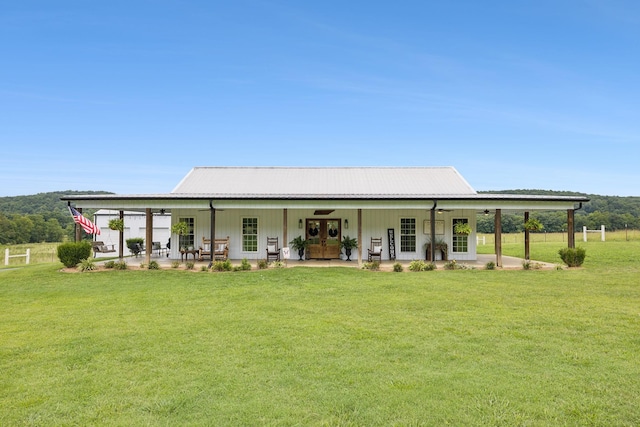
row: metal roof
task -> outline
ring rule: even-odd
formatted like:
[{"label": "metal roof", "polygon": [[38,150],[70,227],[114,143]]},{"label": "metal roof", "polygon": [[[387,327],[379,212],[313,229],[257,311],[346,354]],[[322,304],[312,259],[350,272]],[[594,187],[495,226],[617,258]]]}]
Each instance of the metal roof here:
[{"label": "metal roof", "polygon": [[213,198],[256,199],[274,198],[289,199],[311,198],[316,199],[358,199],[363,198],[378,199],[431,198],[440,196],[463,197],[474,196],[478,194],[453,167],[194,167],[173,190],[172,194],[192,195],[205,194]]},{"label": "metal roof", "polygon": [[498,208],[519,210],[536,209],[571,209],[574,203],[588,202],[588,198],[580,196],[533,195],[521,194],[478,194],[453,167],[194,167],[170,193],[158,194],[98,194],[63,196],[61,200],[74,201],[81,207],[139,210],[145,208],[205,208],[213,206],[230,208],[244,206],[252,201],[270,201],[259,206],[281,207],[286,206],[326,206],[350,208],[361,207],[370,208],[374,207],[399,208],[414,206],[424,207],[425,200],[439,208],[475,209],[480,210]]}]

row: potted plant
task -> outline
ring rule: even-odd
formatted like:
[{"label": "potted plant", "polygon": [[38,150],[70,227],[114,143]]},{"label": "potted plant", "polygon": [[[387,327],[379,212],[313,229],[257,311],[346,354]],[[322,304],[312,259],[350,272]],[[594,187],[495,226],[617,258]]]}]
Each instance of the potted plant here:
[{"label": "potted plant", "polygon": [[179,248],[180,250],[184,250],[182,239],[182,236],[186,234],[188,231],[188,225],[185,221],[180,221],[172,225],[171,229],[172,233],[178,234],[179,236]]},{"label": "potted plant", "polygon": [[109,219],[108,228],[112,230],[121,232],[124,231],[124,219],[115,218],[110,220]]},{"label": "potted plant", "polygon": [[342,242],[341,240],[340,245],[341,249],[345,249],[345,254],[347,257],[347,261],[351,261],[350,259],[351,253],[353,248],[357,248],[358,244],[357,239],[353,238],[351,238],[348,236],[344,236]]},{"label": "potted plant", "polygon": [[[446,242],[442,239],[436,239],[434,246],[434,252],[436,255],[436,260],[447,260],[448,246]],[[432,242],[428,241],[424,244],[424,248],[426,253],[426,258],[429,262],[431,259],[431,243]],[[440,254],[440,259],[438,259],[438,254]]]},{"label": "potted plant", "polygon": [[301,262],[303,259],[304,252],[309,245],[310,243],[309,241],[302,238],[302,236],[298,236],[288,243],[292,246],[293,249],[298,251],[299,259]]},{"label": "potted plant", "polygon": [[454,233],[460,235],[467,235],[471,234],[472,230],[469,224],[465,222],[457,222],[454,226]]},{"label": "potted plant", "polygon": [[542,223],[536,219],[533,218],[529,218],[524,224],[524,226],[525,230],[530,231],[541,231],[544,227]]}]

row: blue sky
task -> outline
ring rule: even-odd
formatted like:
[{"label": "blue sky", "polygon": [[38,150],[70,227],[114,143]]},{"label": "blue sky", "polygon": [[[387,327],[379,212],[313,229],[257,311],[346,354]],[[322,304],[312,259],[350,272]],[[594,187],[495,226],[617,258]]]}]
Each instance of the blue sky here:
[{"label": "blue sky", "polygon": [[252,1],[112,1],[108,2],[7,0],[0,5],[0,197],[63,190],[103,190],[126,194],[168,193],[193,166],[455,166],[476,190],[525,189],[571,190],[603,195],[640,196],[640,2],[611,0],[505,1]]}]

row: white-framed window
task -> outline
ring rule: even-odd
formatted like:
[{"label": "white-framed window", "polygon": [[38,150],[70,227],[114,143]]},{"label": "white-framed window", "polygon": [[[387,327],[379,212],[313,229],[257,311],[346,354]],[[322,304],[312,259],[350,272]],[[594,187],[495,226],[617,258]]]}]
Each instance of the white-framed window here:
[{"label": "white-framed window", "polygon": [[468,252],[468,244],[469,236],[465,234],[455,234],[455,228],[456,224],[461,223],[468,224],[468,218],[454,218],[452,221],[452,252],[460,253],[464,253]]},{"label": "white-framed window", "polygon": [[258,252],[258,218],[252,217],[242,218],[242,252]]},{"label": "white-framed window", "polygon": [[179,236],[179,247],[183,248],[195,247],[195,232],[194,234],[195,226],[195,221],[193,217],[182,217],[184,218],[179,218],[179,222],[183,222],[187,223],[188,228],[186,234]]},{"label": "white-framed window", "polygon": [[416,218],[400,218],[400,252],[416,252]]}]

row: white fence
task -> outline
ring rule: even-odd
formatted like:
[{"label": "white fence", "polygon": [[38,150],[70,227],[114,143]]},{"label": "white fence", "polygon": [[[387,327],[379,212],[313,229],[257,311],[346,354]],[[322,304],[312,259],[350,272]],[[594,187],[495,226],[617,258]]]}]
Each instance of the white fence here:
[{"label": "white fence", "polygon": [[587,242],[587,233],[601,233],[601,241],[604,242],[605,240],[605,225],[601,225],[601,229],[599,230],[588,230],[586,226],[583,226],[583,238],[584,242]]},{"label": "white fence", "polygon": [[9,266],[9,260],[10,258],[21,257],[26,257],[26,264],[29,264],[30,260],[30,249],[26,249],[26,254],[10,255],[10,254],[9,248],[5,249],[5,266]]}]

